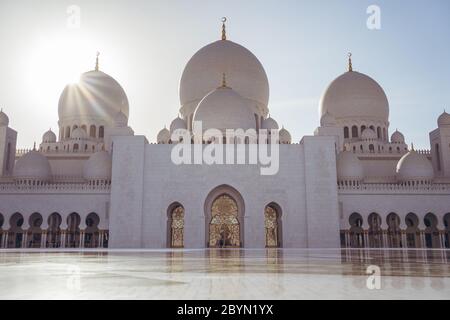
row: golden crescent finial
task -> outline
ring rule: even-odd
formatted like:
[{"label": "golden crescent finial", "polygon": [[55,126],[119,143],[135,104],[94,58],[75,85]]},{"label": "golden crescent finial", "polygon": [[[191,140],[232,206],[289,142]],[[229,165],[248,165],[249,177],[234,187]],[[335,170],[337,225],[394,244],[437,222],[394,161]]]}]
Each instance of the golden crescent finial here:
[{"label": "golden crescent finial", "polygon": [[348,52],[348,70],[349,72],[353,71],[352,62],[352,53],[350,52]]},{"label": "golden crescent finial", "polygon": [[95,71],[99,71],[99,59],[100,53],[101,52],[97,51],[96,56],[96,60]]},{"label": "golden crescent finial", "polygon": [[226,75],[224,72],[222,75],[222,87],[225,88],[227,87],[226,79]]},{"label": "golden crescent finial", "polygon": [[226,33],[226,27],[225,22],[226,24],[227,19],[226,17],[222,17],[221,22],[222,20],[222,40],[227,40]]}]

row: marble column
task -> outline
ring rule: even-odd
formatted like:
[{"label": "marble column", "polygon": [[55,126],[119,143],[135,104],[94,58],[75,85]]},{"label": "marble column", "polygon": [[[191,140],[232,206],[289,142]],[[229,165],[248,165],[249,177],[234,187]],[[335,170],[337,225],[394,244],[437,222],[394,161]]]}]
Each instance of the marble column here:
[{"label": "marble column", "polygon": [[43,230],[41,235],[42,243],[41,248],[47,248],[47,230]]},{"label": "marble column", "polygon": [[66,230],[60,230],[60,246],[61,248],[65,248],[66,244]]}]

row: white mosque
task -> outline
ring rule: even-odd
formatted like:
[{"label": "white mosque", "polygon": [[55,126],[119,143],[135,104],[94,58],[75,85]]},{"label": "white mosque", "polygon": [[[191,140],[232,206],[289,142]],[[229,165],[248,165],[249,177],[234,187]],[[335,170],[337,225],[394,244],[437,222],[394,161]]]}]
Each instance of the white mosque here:
[{"label": "white mosque", "polygon": [[[0,248],[259,248],[272,247],[293,248],[450,248],[450,114],[444,113],[437,119],[437,128],[430,133],[430,150],[416,150],[405,143],[405,137],[397,130],[390,135],[388,98],[379,84],[367,75],[354,71],[349,57],[348,71],[333,80],[324,93],[319,105],[321,115],[320,124],[313,134],[293,142],[290,133],[269,116],[269,82],[263,66],[248,49],[227,39],[224,24],[221,39],[202,48],[187,63],[180,81],[180,115],[151,142],[128,126],[129,105],[126,94],[118,82],[99,69],[98,56],[95,69],[82,75],[78,84],[66,86],[59,99],[59,135],[51,131],[44,132],[41,144],[30,150],[16,149],[17,132],[10,127],[7,114],[0,112]],[[278,132],[279,168],[275,175],[260,175],[261,164],[177,164],[172,161],[172,149],[184,143],[202,149],[215,144],[227,149],[259,147],[268,141],[196,139],[172,140],[173,134],[180,130],[194,133],[194,122],[201,122],[204,130],[215,128],[219,130],[236,129]]]}]

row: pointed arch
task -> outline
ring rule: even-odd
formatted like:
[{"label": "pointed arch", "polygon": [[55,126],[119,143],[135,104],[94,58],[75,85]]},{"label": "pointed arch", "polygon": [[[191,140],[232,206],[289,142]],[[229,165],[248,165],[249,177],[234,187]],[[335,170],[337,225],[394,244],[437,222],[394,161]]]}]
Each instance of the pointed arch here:
[{"label": "pointed arch", "polygon": [[244,200],[240,192],[230,185],[220,185],[210,191],[205,200],[204,208],[205,218],[205,241],[207,247],[217,247],[221,246],[240,247],[244,247],[244,227],[245,205]]},{"label": "pointed arch", "polygon": [[184,231],[185,211],[184,207],[178,202],[175,202],[168,206],[167,213],[167,247],[172,248],[184,248]]}]

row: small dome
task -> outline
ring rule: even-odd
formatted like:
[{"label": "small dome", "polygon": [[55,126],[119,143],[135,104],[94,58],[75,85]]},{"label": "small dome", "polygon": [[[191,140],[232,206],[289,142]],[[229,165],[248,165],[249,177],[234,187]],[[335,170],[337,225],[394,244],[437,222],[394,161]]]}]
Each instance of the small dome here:
[{"label": "small dome", "polygon": [[403,134],[397,130],[391,135],[391,143],[405,144],[405,138]]},{"label": "small dome", "polygon": [[355,154],[349,151],[344,151],[339,153],[337,157],[337,173],[338,181],[360,181],[364,179],[364,170],[360,160]]},{"label": "small dome", "polygon": [[261,125],[261,129],[272,130],[278,130],[279,128],[278,124],[274,119],[269,116],[268,118],[263,120]]},{"label": "small dome", "polygon": [[431,162],[425,155],[417,153],[415,150],[411,150],[400,159],[397,165],[396,172],[398,181],[402,182],[411,181],[423,181],[430,182],[434,177],[434,172],[433,167]]},{"label": "small dome", "polygon": [[370,128],[365,128],[361,135],[361,139],[364,140],[374,140],[378,139],[378,137],[374,130]]},{"label": "small dome", "polygon": [[450,114],[444,111],[444,113],[439,116],[438,121],[438,127],[445,126],[450,126]]},{"label": "small dome", "polygon": [[56,135],[51,129],[49,130],[43,134],[42,141],[44,143],[55,143],[57,139]]},{"label": "small dome", "polygon": [[322,127],[335,126],[336,124],[336,120],[334,116],[332,115],[327,111],[321,118],[320,121],[320,123]]},{"label": "small dome", "polygon": [[210,129],[217,129],[223,132],[227,129],[241,129],[245,130],[252,129],[256,129],[255,119],[248,101],[240,96],[236,91],[228,87],[220,87],[207,95],[199,104],[194,115],[194,121],[201,121],[203,131]]},{"label": "small dome", "polygon": [[15,165],[13,175],[16,180],[24,179],[28,179],[40,181],[49,181],[52,176],[51,168],[48,159],[38,151],[34,150],[27,153],[18,159]]},{"label": "small dome", "polygon": [[171,136],[169,130],[166,128],[164,128],[158,133],[157,138],[157,143],[160,144],[165,144],[169,143]]},{"label": "small dome", "polygon": [[121,111],[120,111],[115,115],[114,120],[114,126],[117,127],[127,127],[128,125],[128,117]]},{"label": "small dome", "polygon": [[279,143],[282,144],[291,144],[292,138],[291,140],[291,135],[288,130],[287,130],[283,127],[282,128],[279,132]]},{"label": "small dome", "polygon": [[87,135],[86,131],[82,128],[79,127],[72,131],[71,136],[70,134],[71,139],[78,140],[83,140],[87,139]]},{"label": "small dome", "polygon": [[100,151],[91,155],[89,159],[84,163],[83,173],[83,177],[87,180],[92,181],[99,180],[110,181],[112,173],[112,157],[108,152],[104,151]]},{"label": "small dome", "polygon": [[338,120],[368,119],[374,121],[381,121],[388,124],[389,110],[389,104],[385,93],[380,85],[374,80],[368,76],[358,72],[353,71],[349,71],[340,76],[332,82],[326,90],[321,99],[320,106],[321,115],[325,115],[328,111]]},{"label": "small dome", "polygon": [[7,115],[2,111],[4,110],[1,110],[0,113],[0,127],[8,126],[9,124],[9,119]]},{"label": "small dome", "polygon": [[173,120],[170,126],[170,132],[171,134],[175,132],[177,130],[186,130],[187,128],[186,122],[178,116],[177,118]]}]

